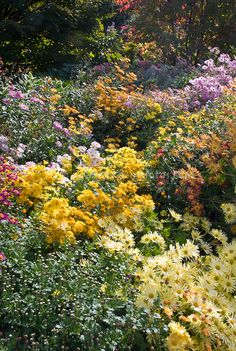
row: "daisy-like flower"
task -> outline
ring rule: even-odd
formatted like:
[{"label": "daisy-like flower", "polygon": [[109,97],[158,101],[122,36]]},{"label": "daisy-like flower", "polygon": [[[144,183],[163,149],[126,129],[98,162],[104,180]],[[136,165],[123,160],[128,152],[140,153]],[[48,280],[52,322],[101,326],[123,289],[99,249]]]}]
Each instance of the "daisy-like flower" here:
[{"label": "daisy-like flower", "polygon": [[137,297],[136,302],[136,306],[139,308],[144,308],[146,310],[150,310],[151,306],[150,305],[143,295],[141,294],[140,293]]},{"label": "daisy-like flower", "polygon": [[232,224],[236,222],[236,205],[231,203],[224,203],[226,204],[222,204],[221,207],[224,213],[225,219],[225,220],[228,224]]},{"label": "daisy-like flower", "polygon": [[210,263],[210,267],[212,271],[215,271],[221,274],[224,274],[229,272],[230,268],[230,267],[223,263],[220,259],[216,258],[213,258]]},{"label": "daisy-like flower", "polygon": [[187,240],[186,244],[183,245],[181,249],[182,257],[185,258],[198,258],[199,256],[199,250],[197,246],[193,244],[190,240]]},{"label": "daisy-like flower", "polygon": [[174,219],[177,223],[178,222],[182,220],[182,216],[183,215],[179,214],[172,209],[169,209],[169,211],[171,215]]},{"label": "daisy-like flower", "polygon": [[233,277],[229,275],[225,276],[223,276],[221,282],[220,280],[220,285],[222,288],[222,290],[226,291],[228,293],[233,293],[236,289],[236,279]]},{"label": "daisy-like flower", "polygon": [[141,261],[143,260],[143,256],[141,254],[140,250],[137,248],[131,248],[127,250],[127,254],[131,256],[134,261]]},{"label": "daisy-like flower", "polygon": [[193,240],[198,241],[200,241],[203,237],[203,235],[198,231],[200,230],[194,229],[196,230],[192,230],[191,235]]},{"label": "daisy-like flower", "polygon": [[149,244],[153,243],[158,245],[161,249],[164,249],[166,245],[165,242],[164,238],[156,232],[152,232],[154,233],[150,233],[143,236],[142,237],[140,242],[144,244]]},{"label": "daisy-like flower", "polygon": [[158,295],[157,285],[152,283],[150,284],[145,285],[143,289],[142,290],[142,294],[144,298],[147,302],[148,305],[151,306],[153,305]]},{"label": "daisy-like flower", "polygon": [[189,303],[190,303],[193,310],[197,312],[201,312],[203,308],[203,302],[202,297],[197,294],[192,294],[194,295],[190,295],[189,299]]},{"label": "daisy-like flower", "polygon": [[214,296],[218,296],[218,294],[215,288],[212,284],[207,281],[207,275],[205,274],[203,275],[197,279],[197,291],[201,290],[204,295],[207,295],[212,297]]},{"label": "daisy-like flower", "polygon": [[183,326],[179,323],[175,322],[172,322],[168,325],[171,332],[167,339],[167,346],[169,351],[173,351],[188,350],[192,345],[192,340],[189,334]]},{"label": "daisy-like flower", "polygon": [[208,276],[208,282],[213,285],[217,287],[218,287],[221,281],[223,275],[220,273],[215,271],[211,273]]},{"label": "daisy-like flower", "polygon": [[205,218],[202,218],[201,221],[201,226],[203,230],[205,230],[206,233],[209,233],[211,228],[211,224],[210,221]]},{"label": "daisy-like flower", "polygon": [[212,248],[210,244],[201,240],[201,241],[200,245],[202,250],[207,254],[211,254],[212,252]]},{"label": "daisy-like flower", "polygon": [[185,267],[180,263],[175,263],[172,267],[170,272],[168,276],[169,280],[174,281],[176,283],[180,282],[184,277],[186,273]]},{"label": "daisy-like flower", "polygon": [[223,244],[226,244],[227,242],[227,237],[223,232],[222,230],[216,229],[212,229],[210,233],[212,236]]},{"label": "daisy-like flower", "polygon": [[143,281],[155,280],[156,274],[154,270],[148,267],[144,267],[143,274]]}]

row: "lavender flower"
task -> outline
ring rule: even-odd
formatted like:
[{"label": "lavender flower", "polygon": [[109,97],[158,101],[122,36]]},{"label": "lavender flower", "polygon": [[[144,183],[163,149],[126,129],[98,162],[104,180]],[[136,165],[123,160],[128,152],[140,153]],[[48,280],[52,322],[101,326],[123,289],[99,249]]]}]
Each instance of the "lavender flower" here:
[{"label": "lavender flower", "polygon": [[58,130],[61,131],[63,131],[64,128],[63,127],[59,122],[55,121],[53,123],[53,127]]},{"label": "lavender flower", "polygon": [[30,101],[36,103],[40,103],[38,104],[44,105],[45,104],[44,101],[36,97],[32,97],[31,99],[30,97]]},{"label": "lavender flower", "polygon": [[8,152],[9,150],[8,142],[8,138],[6,136],[2,135],[0,135],[0,150],[2,150],[4,152]]}]

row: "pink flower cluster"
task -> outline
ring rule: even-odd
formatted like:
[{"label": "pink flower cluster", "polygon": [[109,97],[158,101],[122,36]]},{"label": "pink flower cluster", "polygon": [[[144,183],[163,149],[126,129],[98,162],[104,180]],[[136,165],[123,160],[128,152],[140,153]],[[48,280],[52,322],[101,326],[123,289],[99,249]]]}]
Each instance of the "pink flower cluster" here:
[{"label": "pink flower cluster", "polygon": [[[8,97],[3,98],[2,101],[5,105],[10,105],[15,101],[19,101],[18,107],[22,110],[25,111],[29,111],[30,107],[28,106],[31,104],[35,104],[44,105],[45,103],[42,99],[34,96],[29,98],[20,90],[16,89],[17,88],[13,85],[9,86]],[[21,101],[24,100],[24,102]]]}]

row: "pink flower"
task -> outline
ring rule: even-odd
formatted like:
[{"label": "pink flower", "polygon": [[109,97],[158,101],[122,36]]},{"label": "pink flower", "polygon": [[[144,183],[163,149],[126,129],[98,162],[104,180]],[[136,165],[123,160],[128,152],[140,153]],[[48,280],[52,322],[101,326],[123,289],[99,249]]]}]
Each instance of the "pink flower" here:
[{"label": "pink flower", "polygon": [[15,99],[22,99],[24,98],[24,94],[19,90],[10,89],[9,92],[9,96]]},{"label": "pink flower", "polygon": [[19,106],[20,109],[26,111],[30,110],[28,109],[30,108],[26,105],[22,103],[20,103]]},{"label": "pink flower", "polygon": [[33,102],[38,103],[42,105],[44,105],[44,101],[36,97],[32,97],[31,99],[30,97],[30,101]]},{"label": "pink flower", "polygon": [[5,261],[7,259],[4,253],[2,252],[0,252],[0,262],[3,261]]}]

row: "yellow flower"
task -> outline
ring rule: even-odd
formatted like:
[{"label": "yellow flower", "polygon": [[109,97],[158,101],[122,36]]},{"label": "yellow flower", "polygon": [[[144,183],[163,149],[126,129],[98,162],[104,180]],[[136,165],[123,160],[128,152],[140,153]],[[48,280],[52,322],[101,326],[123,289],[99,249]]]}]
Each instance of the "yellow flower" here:
[{"label": "yellow flower", "polygon": [[171,332],[167,339],[167,346],[169,351],[186,351],[190,349],[192,345],[192,340],[189,334],[183,326],[176,322],[172,322],[168,325]]},{"label": "yellow flower", "polygon": [[50,101],[54,104],[55,104],[61,99],[61,95],[57,94],[54,95],[50,97]]},{"label": "yellow flower", "polygon": [[62,110],[64,113],[64,115],[68,116],[69,115],[72,113],[75,114],[79,114],[79,111],[74,108],[71,107],[67,105],[66,104]]},{"label": "yellow flower", "polygon": [[107,288],[108,287],[106,283],[105,283],[101,285],[100,290],[102,293],[105,293]]},{"label": "yellow flower", "polygon": [[61,293],[61,291],[59,290],[54,290],[52,294],[53,297],[56,297],[60,295]]},{"label": "yellow flower", "polygon": [[210,233],[214,238],[218,240],[222,243],[224,244],[227,243],[227,237],[223,232],[222,230],[214,229],[213,228],[210,232]]}]

